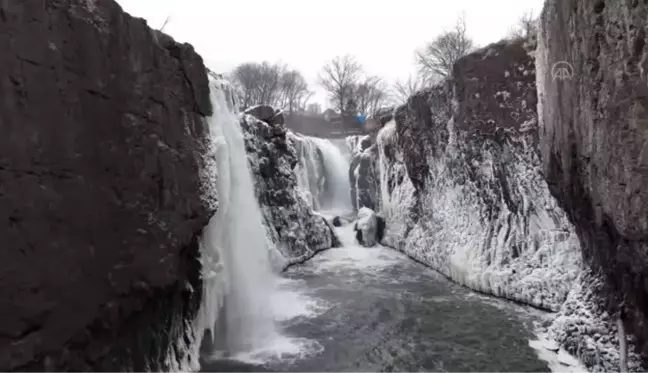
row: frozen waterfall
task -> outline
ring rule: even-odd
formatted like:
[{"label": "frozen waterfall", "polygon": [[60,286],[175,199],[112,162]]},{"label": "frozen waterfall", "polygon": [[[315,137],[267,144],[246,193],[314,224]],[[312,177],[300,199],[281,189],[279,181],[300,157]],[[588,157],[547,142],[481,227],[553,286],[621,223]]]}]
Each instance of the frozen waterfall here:
[{"label": "frozen waterfall", "polygon": [[[235,354],[257,349],[275,339],[277,335],[273,314],[268,310],[274,286],[277,282],[269,261],[265,229],[262,223],[262,215],[255,197],[253,182],[244,145],[241,127],[235,110],[233,97],[226,82],[217,80],[210,83],[212,105],[214,113],[208,120],[218,175],[217,186],[220,204],[217,212],[204,231],[202,253],[204,288],[203,299],[197,329],[199,334],[201,328],[224,338],[225,354]],[[220,320],[226,328],[219,327],[217,333],[213,329]],[[219,312],[224,303],[224,315]],[[224,316],[224,320],[217,319]]]}]

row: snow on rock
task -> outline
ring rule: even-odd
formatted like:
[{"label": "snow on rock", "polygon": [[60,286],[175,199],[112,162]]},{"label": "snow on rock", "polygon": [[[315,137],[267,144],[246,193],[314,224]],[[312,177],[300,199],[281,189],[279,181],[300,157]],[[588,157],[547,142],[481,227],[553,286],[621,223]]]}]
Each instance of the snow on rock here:
[{"label": "snow on rock", "polygon": [[[567,352],[576,356],[592,371],[596,372],[619,371],[620,361],[620,345],[617,331],[616,318],[611,318],[597,293],[602,290],[603,284],[599,276],[595,276],[589,272],[584,272],[579,278],[570,294],[550,326],[546,330],[548,337],[563,346]],[[638,355],[634,352],[634,337],[629,336],[629,352],[627,362],[629,371],[641,371],[641,361]]]},{"label": "snow on rock", "polygon": [[[303,175],[298,167],[299,160],[298,155],[303,148],[298,149],[298,140],[281,125],[272,126],[251,115],[243,114],[241,120],[248,158],[255,182],[255,191],[264,216],[269,239],[274,245],[271,251],[273,263],[278,270],[292,264],[307,260],[319,251],[336,246],[337,241],[330,223],[321,215],[313,210],[312,202],[307,197],[297,181],[304,183]],[[318,180],[316,176],[308,176],[309,180]]]},{"label": "snow on rock", "polygon": [[456,64],[454,81],[416,94],[409,99],[407,104],[396,110],[394,120],[381,129],[377,137],[380,211],[386,217],[386,236],[383,242],[432,267],[455,281],[479,291],[555,311],[559,310],[581,270],[581,261],[578,238],[566,215],[551,195],[542,175],[537,145],[538,141],[535,86],[533,76],[519,72],[534,69],[534,62],[521,44],[502,42],[465,57]]},{"label": "snow on rock", "polygon": [[363,206],[358,212],[358,219],[355,225],[354,229],[356,232],[356,240],[362,245],[366,247],[373,247],[381,241],[384,231],[385,222],[383,218],[379,216],[373,211]]}]

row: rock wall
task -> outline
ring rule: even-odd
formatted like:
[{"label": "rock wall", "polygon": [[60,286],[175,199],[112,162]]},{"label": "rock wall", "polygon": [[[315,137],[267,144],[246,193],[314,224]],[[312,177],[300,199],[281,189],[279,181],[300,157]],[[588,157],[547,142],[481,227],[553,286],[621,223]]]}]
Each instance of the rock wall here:
[{"label": "rock wall", "polygon": [[291,133],[282,125],[271,125],[250,115],[242,115],[241,120],[249,160],[254,178],[257,198],[265,218],[270,242],[274,243],[271,257],[278,271],[291,264],[302,262],[310,258],[319,251],[333,247],[339,244],[333,232],[333,228],[323,216],[314,211],[302,190],[298,186],[296,170],[298,163],[298,148],[306,145],[300,144],[301,138]]},{"label": "rock wall", "polygon": [[137,371],[166,369],[174,362],[164,361],[170,355],[182,355],[175,343],[184,338],[184,321],[192,319],[200,302],[198,236],[215,210],[215,201],[201,198],[203,188],[199,176],[207,131],[203,117],[211,113],[207,78],[202,60],[189,45],[180,45],[165,35],[151,30],[143,20],[130,17],[113,0],[0,1],[0,220],[0,241],[4,242],[0,255],[0,370],[133,370]]},{"label": "rock wall", "polygon": [[461,59],[455,66],[451,82],[414,94],[406,104],[396,110],[393,121],[386,124],[378,135],[381,213],[387,220],[385,243],[432,267],[455,281],[477,290],[551,310],[559,310],[581,270],[581,262],[578,239],[565,214],[551,195],[542,175],[538,148],[534,60],[523,41],[496,43]]},{"label": "rock wall", "polygon": [[[645,366],[648,359],[648,217],[645,210],[648,205],[648,149],[645,144],[648,137],[648,104],[646,32],[648,4],[638,1],[548,0],[542,13],[539,37],[537,78],[540,101],[539,108],[542,129],[541,146],[545,175],[550,188],[575,225],[582,244],[583,255],[593,274],[601,279],[602,284],[595,293],[602,309],[613,318],[621,315],[625,329],[636,337],[636,352],[640,354]],[[569,79],[554,78],[560,67],[568,69],[562,70]],[[583,334],[573,348],[586,343],[589,337]]]}]

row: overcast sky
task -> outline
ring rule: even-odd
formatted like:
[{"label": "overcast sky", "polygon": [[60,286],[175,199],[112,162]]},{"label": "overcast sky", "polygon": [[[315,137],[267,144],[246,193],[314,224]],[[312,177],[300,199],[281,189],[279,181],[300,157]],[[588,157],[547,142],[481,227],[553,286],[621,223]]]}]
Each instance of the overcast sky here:
[{"label": "overcast sky", "polygon": [[414,64],[414,51],[454,24],[457,16],[464,12],[469,35],[481,46],[497,41],[506,35],[510,28],[522,14],[532,10],[536,16],[541,11],[543,0],[331,0],[324,1],[308,0],[117,0],[127,12],[135,16],[145,18],[151,27],[160,28],[169,16],[170,20],[164,30],[178,41],[191,43],[202,56],[207,66],[216,72],[228,72],[238,63],[256,61],[282,62],[300,70],[317,93],[315,100],[325,105],[325,95],[316,84],[318,74],[324,64],[337,55],[353,54],[368,72],[390,80],[405,79],[416,72]]}]

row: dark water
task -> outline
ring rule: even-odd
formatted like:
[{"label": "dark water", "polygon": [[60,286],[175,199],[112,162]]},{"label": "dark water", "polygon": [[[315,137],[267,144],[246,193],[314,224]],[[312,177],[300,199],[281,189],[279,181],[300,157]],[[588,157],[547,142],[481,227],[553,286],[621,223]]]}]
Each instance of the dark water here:
[{"label": "dark water", "polygon": [[348,247],[325,252],[304,265],[291,268],[284,276],[292,279],[291,286],[313,299],[323,302],[326,306],[319,314],[299,317],[283,322],[283,335],[317,340],[318,348],[303,358],[271,359],[261,365],[234,361],[212,361],[203,363],[203,371],[485,371],[549,371],[547,364],[539,359],[528,343],[533,337],[531,331],[531,313],[523,312],[520,307],[497,300],[490,300],[449,282],[431,270],[389,249]]}]

